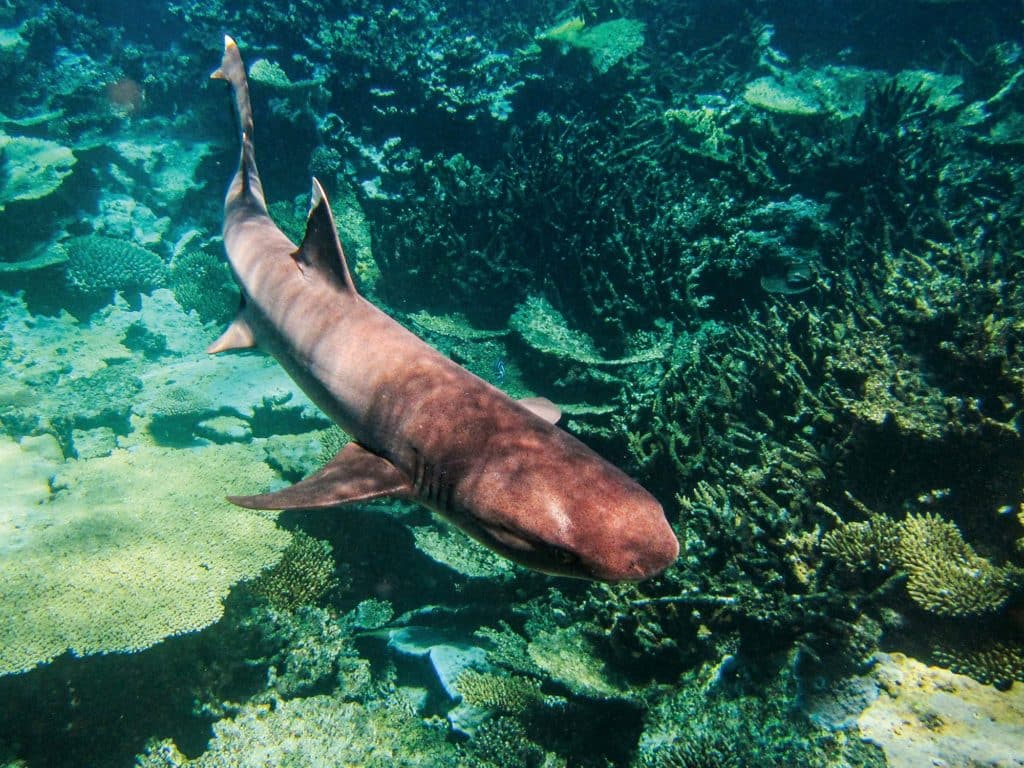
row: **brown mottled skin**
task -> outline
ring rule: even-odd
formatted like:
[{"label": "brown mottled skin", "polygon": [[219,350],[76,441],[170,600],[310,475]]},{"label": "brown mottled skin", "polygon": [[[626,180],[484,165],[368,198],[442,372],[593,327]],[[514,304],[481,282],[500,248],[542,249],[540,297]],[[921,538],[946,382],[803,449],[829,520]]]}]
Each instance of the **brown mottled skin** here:
[{"label": "brown mottled skin", "polygon": [[381,496],[408,498],[428,506],[492,549],[518,563],[548,573],[608,581],[641,580],[658,574],[676,560],[679,545],[658,502],[633,480],[554,424],[553,408],[518,402],[443,356],[360,296],[349,275],[323,190],[315,180],[306,238],[298,249],[269,218],[253,156],[252,119],[244,68],[235,42],[226,37],[223,63],[213,76],[228,80],[234,88],[242,135],[242,159],[225,201],[224,241],[229,261],[243,294],[243,306],[236,320],[209,352],[259,345],[271,353],[319,407],[354,439],[320,472],[282,492],[231,499],[244,506],[282,509],[328,507]]}]

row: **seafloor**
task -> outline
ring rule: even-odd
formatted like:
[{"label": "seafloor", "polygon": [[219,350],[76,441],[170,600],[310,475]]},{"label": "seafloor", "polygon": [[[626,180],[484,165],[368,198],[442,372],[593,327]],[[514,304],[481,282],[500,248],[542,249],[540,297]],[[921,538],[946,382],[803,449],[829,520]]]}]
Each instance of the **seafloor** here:
[{"label": "seafloor", "polygon": [[[0,766],[389,766],[714,768],[756,766],[1024,766],[1024,53],[1021,3],[1008,0],[587,0],[568,2],[135,0],[4,1],[0,18]],[[563,426],[637,478],[661,500],[683,547],[679,561],[662,576],[639,584],[605,585],[541,576],[505,562],[419,508],[397,503],[281,515],[242,511],[223,499],[297,481],[335,453],[345,440],[268,357],[204,355],[239,303],[220,244],[222,194],[238,159],[228,91],[209,79],[227,31],[236,37],[251,68],[258,158],[274,218],[293,239],[300,238],[312,174],[326,185],[356,280],[365,295],[454,359],[515,396],[544,395],[564,407]]]}]

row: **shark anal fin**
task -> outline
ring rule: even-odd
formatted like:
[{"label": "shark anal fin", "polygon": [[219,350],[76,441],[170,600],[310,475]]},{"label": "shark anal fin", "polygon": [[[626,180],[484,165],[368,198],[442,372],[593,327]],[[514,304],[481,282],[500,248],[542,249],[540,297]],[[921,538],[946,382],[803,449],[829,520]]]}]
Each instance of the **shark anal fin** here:
[{"label": "shark anal fin", "polygon": [[348,269],[343,250],[338,237],[332,212],[325,193],[319,181],[314,178],[312,184],[311,207],[308,215],[306,231],[301,246],[292,256],[301,268],[315,270],[334,282],[342,289],[354,293],[356,289]]},{"label": "shark anal fin", "polygon": [[411,497],[413,493],[411,484],[406,476],[387,460],[352,441],[320,470],[302,481],[280,491],[255,496],[229,496],[228,500],[237,505],[253,509],[281,510],[326,508],[388,496]]},{"label": "shark anal fin", "polygon": [[528,397],[517,400],[519,404],[536,415],[552,424],[556,424],[561,417],[561,409],[554,403],[546,398],[540,397]]},{"label": "shark anal fin", "polygon": [[256,346],[255,338],[251,327],[240,309],[235,319],[218,339],[206,348],[206,352],[210,354],[231,350],[252,348]]}]

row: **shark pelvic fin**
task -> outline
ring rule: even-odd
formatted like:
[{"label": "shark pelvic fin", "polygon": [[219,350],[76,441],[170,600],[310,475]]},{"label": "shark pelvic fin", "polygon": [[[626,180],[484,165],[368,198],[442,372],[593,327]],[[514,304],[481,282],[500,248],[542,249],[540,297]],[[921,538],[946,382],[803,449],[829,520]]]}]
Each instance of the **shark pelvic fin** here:
[{"label": "shark pelvic fin", "polygon": [[546,398],[540,397],[530,397],[517,400],[520,405],[551,424],[557,424],[561,417],[561,409],[554,403]]},{"label": "shark pelvic fin", "polygon": [[406,476],[387,460],[352,441],[320,470],[302,481],[280,491],[255,496],[229,496],[228,501],[245,508],[281,510],[325,508],[387,496],[410,498],[414,495],[411,484]]},{"label": "shark pelvic fin", "polygon": [[256,346],[255,338],[251,327],[243,314],[241,309],[234,320],[219,338],[207,347],[206,352],[210,354],[216,354],[224,351],[251,348]]},{"label": "shark pelvic fin", "polygon": [[333,216],[325,193],[319,181],[314,178],[312,184],[311,205],[307,220],[307,227],[301,246],[292,256],[303,270],[312,269],[322,274],[345,291],[356,292],[337,233]]}]

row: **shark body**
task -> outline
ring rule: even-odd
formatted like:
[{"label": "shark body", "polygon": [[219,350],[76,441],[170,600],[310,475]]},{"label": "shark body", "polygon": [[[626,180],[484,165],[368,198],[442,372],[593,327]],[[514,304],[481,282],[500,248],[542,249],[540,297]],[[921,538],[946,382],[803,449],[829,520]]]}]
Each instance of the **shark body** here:
[{"label": "shark body", "polygon": [[241,131],[241,161],[226,196],[223,235],[229,263],[242,292],[242,306],[236,319],[208,352],[259,346],[272,354],[313,401],[353,439],[317,473],[284,490],[256,496],[228,497],[235,504],[256,509],[316,509],[388,496],[414,500],[429,507],[496,552],[520,564],[547,573],[606,581],[641,580],[661,572],[678,557],[678,543],[658,502],[636,482],[557,426],[558,408],[543,399],[516,401],[445,357],[359,295],[347,267],[326,196],[315,178],[305,236],[300,247],[292,243],[270,219],[254,157],[252,114],[245,71],[236,43],[227,36],[222,64],[211,76],[231,83]]}]

